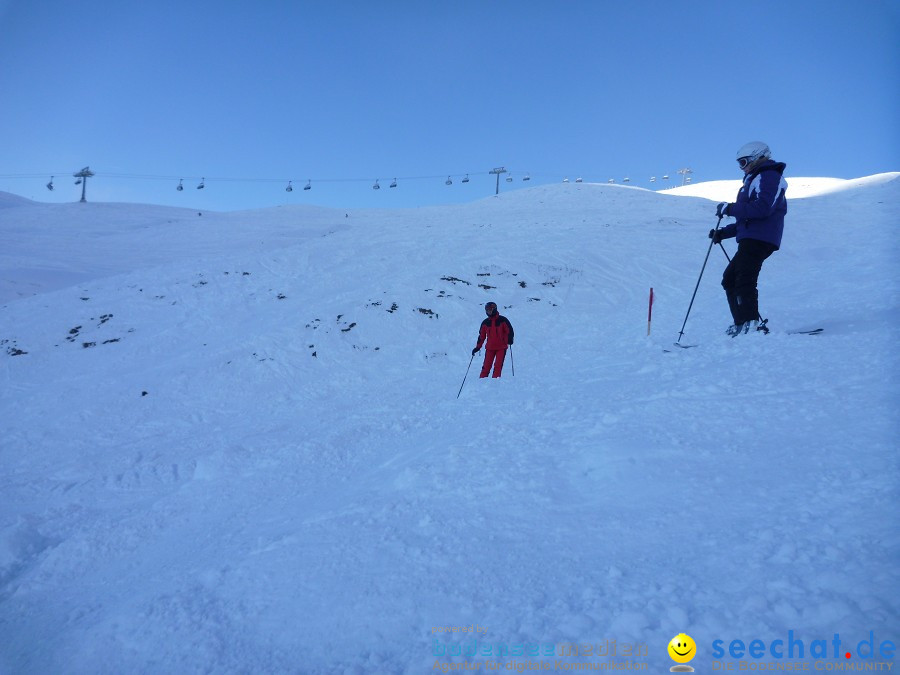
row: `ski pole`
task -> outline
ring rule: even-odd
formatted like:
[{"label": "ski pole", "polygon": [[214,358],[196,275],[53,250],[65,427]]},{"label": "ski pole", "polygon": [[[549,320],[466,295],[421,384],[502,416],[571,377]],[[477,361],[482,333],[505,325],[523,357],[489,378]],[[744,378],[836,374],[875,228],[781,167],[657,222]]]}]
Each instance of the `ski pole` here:
[{"label": "ski pole", "polygon": [[512,348],[512,345],[509,345],[510,360],[511,362],[512,375],[514,378],[515,374],[514,363]]},{"label": "ski pole", "polygon": [[714,231],[714,235],[711,239],[704,262],[687,311],[679,336],[676,342],[677,345],[683,336],[686,323],[699,287],[700,282],[712,248],[715,241],[715,234],[718,230],[723,216],[720,215]]},{"label": "ski pole", "polygon": [[731,259],[724,248],[724,247],[721,242],[719,242],[719,246],[720,246],[725,256],[729,263],[731,262]]},{"label": "ski pole", "polygon": [[460,395],[468,374],[469,370],[474,359],[474,353],[473,353],[470,359],[469,366],[468,364],[467,370],[458,393],[457,398],[458,399]]}]

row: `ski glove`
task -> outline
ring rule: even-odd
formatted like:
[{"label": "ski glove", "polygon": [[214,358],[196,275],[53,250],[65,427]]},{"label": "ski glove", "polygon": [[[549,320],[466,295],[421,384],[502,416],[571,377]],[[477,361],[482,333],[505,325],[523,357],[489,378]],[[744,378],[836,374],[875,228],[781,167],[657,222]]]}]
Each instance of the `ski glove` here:
[{"label": "ski glove", "polygon": [[473,348],[472,352],[472,356],[473,356],[480,351],[480,348],[476,347],[477,348]]},{"label": "ski glove", "polygon": [[728,212],[729,210],[730,204],[725,202],[717,204],[716,215],[721,218],[728,216]]},{"label": "ski glove", "polygon": [[711,229],[709,233],[708,237],[713,240],[713,243],[716,244],[720,243],[723,239],[724,231],[721,229]]},{"label": "ski glove", "polygon": [[513,344],[513,340],[511,337],[508,341],[508,345],[512,346],[511,345]]}]

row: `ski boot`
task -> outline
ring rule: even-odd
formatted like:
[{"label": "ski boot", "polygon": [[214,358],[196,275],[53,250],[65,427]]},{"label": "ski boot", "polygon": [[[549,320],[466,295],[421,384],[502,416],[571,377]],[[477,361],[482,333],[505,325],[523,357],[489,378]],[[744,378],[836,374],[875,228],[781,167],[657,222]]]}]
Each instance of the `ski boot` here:
[{"label": "ski boot", "polygon": [[761,319],[759,320],[751,320],[739,325],[734,325],[728,329],[727,334],[733,336],[760,333],[764,335],[769,333],[769,329],[767,326],[767,319]]}]

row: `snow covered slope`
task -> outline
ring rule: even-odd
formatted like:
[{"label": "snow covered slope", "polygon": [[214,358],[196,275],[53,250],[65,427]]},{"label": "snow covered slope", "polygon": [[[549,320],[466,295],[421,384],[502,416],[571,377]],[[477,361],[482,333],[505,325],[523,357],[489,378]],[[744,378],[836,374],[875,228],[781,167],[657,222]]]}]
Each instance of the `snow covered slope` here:
[{"label": "snow covered slope", "polygon": [[[0,200],[1,274],[6,303],[0,314],[0,673],[247,672],[348,673],[426,673],[463,662],[514,664],[646,663],[656,673],[673,665],[665,649],[674,634],[689,633],[699,646],[694,668],[711,671],[715,640],[829,640],[838,632],[858,663],[858,641],[900,640],[896,348],[898,297],[895,233],[900,182],[897,174],[791,202],[783,248],[765,264],[760,305],[775,329],[770,336],[723,337],[729,316],[718,284],[725,256],[713,249],[684,336],[699,347],[665,354],[681,326],[715,223],[714,200],[616,186],[575,184],[536,187],[462,206],[396,211],[289,209],[217,214],[125,204],[48,205]],[[496,300],[518,336],[502,380],[479,380],[470,356],[486,299]],[[529,656],[530,646],[607,645],[616,640],[614,656]],[[649,287],[656,293],[652,337],[645,336]],[[788,336],[786,329],[825,327],[822,336]]]},{"label": "snow covered slope", "polygon": [[188,261],[239,251],[262,251],[279,248],[346,227],[330,210],[316,207],[292,207],[268,210],[263,228],[247,228],[247,215],[241,212],[215,213],[180,208],[112,203],[40,204],[0,192],[4,245],[0,253],[0,302],[67,287],[85,281],[178,261]]}]

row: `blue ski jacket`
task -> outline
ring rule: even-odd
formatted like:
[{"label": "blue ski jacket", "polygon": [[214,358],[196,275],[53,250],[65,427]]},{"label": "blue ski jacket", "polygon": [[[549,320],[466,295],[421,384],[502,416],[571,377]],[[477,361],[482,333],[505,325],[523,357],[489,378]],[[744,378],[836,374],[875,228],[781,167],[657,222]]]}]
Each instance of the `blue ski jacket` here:
[{"label": "blue ski jacket", "polygon": [[723,239],[734,237],[739,242],[745,239],[753,239],[769,243],[780,249],[784,225],[784,217],[787,211],[786,190],[788,186],[782,175],[787,165],[769,160],[746,175],[735,202],[728,206],[728,215],[735,218],[736,222],[722,228]]}]

